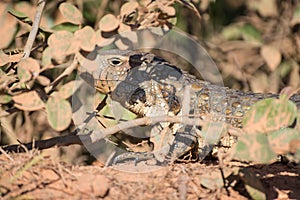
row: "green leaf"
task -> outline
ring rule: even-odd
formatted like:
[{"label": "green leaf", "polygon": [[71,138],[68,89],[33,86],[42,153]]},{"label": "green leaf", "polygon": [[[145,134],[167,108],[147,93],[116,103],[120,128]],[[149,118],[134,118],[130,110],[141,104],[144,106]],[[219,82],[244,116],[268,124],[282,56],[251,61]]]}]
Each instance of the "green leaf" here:
[{"label": "green leaf", "polygon": [[62,99],[66,99],[70,97],[73,93],[74,85],[75,81],[71,81],[65,84],[59,89],[58,94]]},{"label": "green leaf", "polygon": [[284,128],[286,129],[282,129],[275,131],[274,131],[268,134],[268,137],[270,142],[270,146],[274,152],[280,155],[286,154],[290,152],[290,144],[292,140],[296,139],[300,139],[300,132],[297,130],[290,128]]},{"label": "green leaf", "polygon": [[58,24],[52,27],[51,29],[55,31],[61,31],[63,30],[74,33],[75,31],[79,30],[79,26],[71,23],[70,22],[66,22],[64,23]]},{"label": "green leaf", "polygon": [[21,21],[30,25],[32,25],[32,21],[31,20],[27,15],[22,12],[15,10],[11,8],[10,8],[8,12],[13,16],[15,17]]},{"label": "green leaf", "polygon": [[51,96],[48,100],[46,104],[46,107],[47,115],[49,123],[55,130],[60,131],[61,131],[67,128],[71,122],[72,114],[72,110],[71,106],[69,102],[61,98],[57,95],[53,97]]},{"label": "green leaf", "polygon": [[263,133],[258,133],[254,134],[247,134],[240,137],[235,148],[235,158],[236,158],[243,161],[252,161],[258,163],[268,163],[276,159],[277,155],[274,153],[270,147],[267,135]]},{"label": "green leaf", "polygon": [[279,98],[281,99],[269,98],[256,102],[246,114],[243,120],[243,124],[244,130],[248,133],[268,132],[281,129],[282,128],[291,125],[294,121],[297,115],[297,109],[294,103],[283,97]]},{"label": "green leaf", "polygon": [[300,23],[300,5],[298,5],[295,9],[294,14],[293,12],[293,17],[291,21],[291,25],[294,26],[295,26],[295,25]]},{"label": "green leaf", "polygon": [[227,40],[236,40],[241,38],[242,36],[242,32],[241,34],[240,28],[235,25],[230,25],[232,26],[227,26],[222,30],[221,35]]},{"label": "green leaf", "polygon": [[255,27],[250,24],[246,24],[240,28],[241,33],[244,40],[246,41],[253,42],[257,43],[262,44],[262,41],[261,34]]},{"label": "green leaf", "polygon": [[4,104],[9,103],[12,99],[13,98],[9,95],[5,94],[1,95],[0,96],[0,104]]},{"label": "green leaf", "polygon": [[32,76],[30,72],[28,70],[21,66],[18,66],[17,72],[19,80],[23,83],[28,81],[30,80]]}]

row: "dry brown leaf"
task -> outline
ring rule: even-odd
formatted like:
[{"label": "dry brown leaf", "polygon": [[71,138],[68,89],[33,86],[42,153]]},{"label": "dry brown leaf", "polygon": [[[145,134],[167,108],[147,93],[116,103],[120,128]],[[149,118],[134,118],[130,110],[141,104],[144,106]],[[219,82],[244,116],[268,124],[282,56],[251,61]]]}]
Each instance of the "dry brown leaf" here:
[{"label": "dry brown leaf", "polygon": [[263,93],[267,91],[268,89],[269,83],[267,75],[264,73],[261,72],[256,74],[250,79],[249,78],[250,88],[251,86],[251,91],[256,92]]},{"label": "dry brown leaf", "polygon": [[2,66],[8,63],[9,61],[9,56],[4,53],[3,51],[0,51],[0,66]]},{"label": "dry brown leaf", "polygon": [[38,74],[40,70],[40,66],[37,60],[34,59],[30,57],[29,57],[25,59],[20,61],[18,64],[18,66],[20,66],[29,71],[35,76],[38,75]]},{"label": "dry brown leaf", "polygon": [[0,2],[0,26],[1,24],[0,33],[0,49],[2,49],[6,48],[10,44],[14,37],[14,34],[17,29],[17,25],[16,27],[17,22],[16,19],[7,13],[8,8],[9,4],[4,3]]},{"label": "dry brown leaf", "polygon": [[80,41],[80,47],[85,51],[93,51],[95,47],[96,41],[96,37],[94,29],[89,26],[85,26],[85,27],[81,29],[76,31],[74,34],[74,40],[72,41]]},{"label": "dry brown leaf", "polygon": [[278,16],[278,11],[277,4],[276,0],[248,0],[250,1],[246,1],[249,7],[253,9],[258,11],[263,17],[274,17]]},{"label": "dry brown leaf", "polygon": [[263,45],[261,49],[261,55],[266,62],[268,67],[272,71],[276,70],[276,69],[279,65],[281,62],[282,57],[280,51],[276,48],[272,46],[268,45]]},{"label": "dry brown leaf", "polygon": [[13,96],[12,98],[15,103],[14,106],[21,110],[32,111],[38,110],[44,108],[45,106],[43,102],[38,95],[36,91],[31,91],[29,92],[25,92],[18,95]]},{"label": "dry brown leaf", "polygon": [[137,2],[133,1],[129,1],[131,2],[128,2],[122,5],[120,12],[121,15],[128,15],[135,11],[138,7],[139,6]]},{"label": "dry brown leaf", "polygon": [[292,72],[291,70],[289,81],[289,85],[295,88],[296,88],[300,87],[300,67],[298,63],[294,62],[292,68]]},{"label": "dry brown leaf", "polygon": [[161,9],[163,13],[165,13],[169,16],[175,16],[176,12],[175,8],[172,6],[163,6],[159,8]]}]

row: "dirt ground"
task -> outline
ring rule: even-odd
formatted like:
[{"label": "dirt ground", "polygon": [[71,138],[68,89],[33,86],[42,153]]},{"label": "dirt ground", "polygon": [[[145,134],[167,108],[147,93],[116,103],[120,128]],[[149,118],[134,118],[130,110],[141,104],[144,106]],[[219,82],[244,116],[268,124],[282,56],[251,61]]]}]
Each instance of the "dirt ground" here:
[{"label": "dirt ground", "polygon": [[[0,191],[1,199],[111,199],[225,199],[250,199],[245,183],[242,177],[236,173],[237,169],[242,170],[246,169],[245,174],[249,172],[257,178],[252,184],[255,187],[264,189],[267,199],[296,199],[300,198],[300,179],[299,177],[300,167],[292,163],[276,163],[268,165],[253,165],[237,162],[231,162],[222,167],[223,176],[226,178],[222,179],[220,167],[217,160],[205,160],[201,162],[187,163],[179,163],[163,167],[149,166],[145,162],[140,162],[135,166],[131,163],[120,164],[115,167],[106,167],[102,164],[96,161],[91,165],[75,165],[67,164],[38,151],[30,151],[30,152],[19,154],[2,154],[0,157],[0,172],[1,176],[0,185]],[[129,172],[130,169],[135,172]],[[224,188],[224,181],[226,185]]]}]

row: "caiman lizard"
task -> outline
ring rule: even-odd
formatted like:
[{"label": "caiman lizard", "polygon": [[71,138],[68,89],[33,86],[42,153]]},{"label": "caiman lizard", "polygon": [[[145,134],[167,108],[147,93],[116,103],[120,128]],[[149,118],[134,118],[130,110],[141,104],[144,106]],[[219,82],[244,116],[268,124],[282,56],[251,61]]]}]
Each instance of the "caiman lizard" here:
[{"label": "caiman lizard", "polygon": [[[108,94],[112,100],[119,102],[122,106],[131,111],[140,117],[147,116],[169,115],[176,116],[184,115],[197,116],[204,120],[222,121],[233,126],[240,128],[242,127],[242,118],[252,105],[259,100],[266,98],[278,98],[277,94],[265,94],[249,92],[244,92],[215,85],[208,82],[199,80],[175,66],[171,64],[166,60],[151,53],[135,51],[129,51],[111,50],[113,51],[100,52],[100,65],[97,72],[95,83],[96,90],[104,94]],[[203,158],[207,152],[204,149],[203,138],[200,140],[198,132],[201,127],[191,126],[185,126],[177,124],[162,122],[155,129],[154,134],[160,133],[163,129],[167,129],[174,138],[168,141],[169,145],[163,152],[163,160],[166,159],[173,161],[191,151],[197,151],[199,158]],[[295,94],[290,98],[300,109],[300,95]],[[130,153],[126,156],[122,156],[117,157],[116,161],[129,157]],[[183,100],[187,97],[188,101]],[[209,120],[207,116],[210,116]]]}]

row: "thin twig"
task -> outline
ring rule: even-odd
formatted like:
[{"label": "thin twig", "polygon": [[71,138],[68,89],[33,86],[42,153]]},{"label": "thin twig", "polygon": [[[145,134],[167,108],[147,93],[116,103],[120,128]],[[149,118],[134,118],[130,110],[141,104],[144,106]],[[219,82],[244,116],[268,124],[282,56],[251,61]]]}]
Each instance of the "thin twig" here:
[{"label": "thin twig", "polygon": [[78,62],[76,57],[74,57],[73,62],[65,69],[63,73],[62,73],[51,83],[50,84],[50,85],[45,88],[46,93],[49,93],[63,78],[68,76],[77,68]]},{"label": "thin twig", "polygon": [[24,49],[24,54],[23,59],[25,59],[29,57],[33,44],[35,40],[36,35],[38,31],[42,15],[42,13],[46,3],[46,0],[39,0],[34,20],[32,25],[32,29],[31,30],[28,38]]},{"label": "thin twig", "polygon": [[116,133],[120,131],[124,131],[131,128],[138,126],[151,125],[162,122],[179,123],[185,125],[189,125],[202,126],[208,122],[204,121],[199,118],[190,118],[186,116],[172,116],[164,115],[166,116],[145,117],[136,119],[129,121],[123,122],[111,127],[105,128],[100,128],[96,131],[91,130],[89,134],[79,135],[72,135],[74,134],[63,136],[57,137],[45,140],[35,141],[35,143],[32,142],[24,144],[11,145],[4,147],[2,147],[4,151],[9,152],[23,152],[27,150],[30,150],[34,148],[43,149],[47,149],[55,146],[59,147],[60,146],[66,146],[74,144],[85,145],[89,145],[95,143],[108,136]]}]

